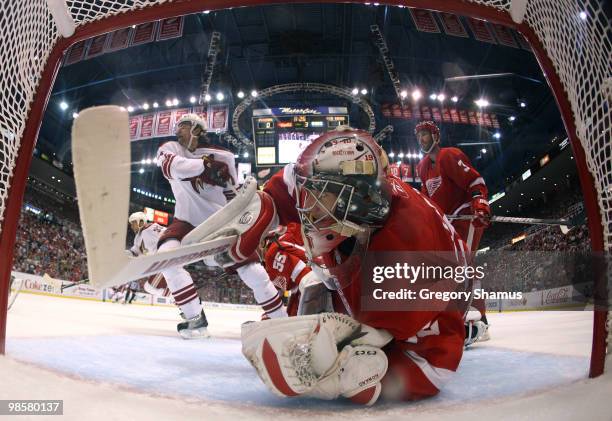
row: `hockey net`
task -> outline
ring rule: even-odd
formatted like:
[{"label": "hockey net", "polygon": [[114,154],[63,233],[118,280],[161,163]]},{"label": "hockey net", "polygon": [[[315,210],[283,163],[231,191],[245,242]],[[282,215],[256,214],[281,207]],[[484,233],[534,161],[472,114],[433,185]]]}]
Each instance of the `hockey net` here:
[{"label": "hockey net", "polygon": [[[405,0],[387,2],[466,15],[512,26],[525,35],[532,46],[548,78],[559,104],[575,153],[591,222],[589,226],[595,250],[612,251],[612,117],[609,106],[612,101],[612,81],[609,61],[612,56],[612,39],[610,22],[598,0],[529,0],[522,24],[515,24],[510,17],[512,0]],[[90,0],[84,1],[66,0],[69,12],[77,27],[77,33],[67,40],[60,36],[46,3],[58,0],[0,1],[0,61],[2,69],[0,77],[0,309],[7,304],[7,289],[16,224],[33,146],[62,51],[78,40],[144,21],[224,7],[272,3],[276,1],[240,0]],[[610,313],[601,311],[595,314],[591,376],[602,373],[607,346],[612,349]],[[0,353],[4,353],[4,333],[7,313],[0,311]],[[584,190],[585,180],[591,186]],[[524,2],[514,0],[515,5]]]}]

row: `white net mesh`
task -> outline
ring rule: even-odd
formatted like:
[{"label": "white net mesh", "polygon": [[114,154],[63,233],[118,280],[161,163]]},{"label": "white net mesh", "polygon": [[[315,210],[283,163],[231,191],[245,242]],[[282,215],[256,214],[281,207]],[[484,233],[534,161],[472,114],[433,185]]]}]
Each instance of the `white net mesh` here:
[{"label": "white net mesh", "polygon": [[[605,249],[612,251],[612,121],[609,105],[612,94],[611,62],[612,58],[612,39],[610,22],[598,0],[530,0],[524,21],[533,29],[550,58],[564,87],[572,109],[578,136],[586,153],[588,167],[595,180],[603,226]],[[59,36],[45,0],[4,1],[0,2],[0,58],[2,69],[0,73],[0,210],[0,233],[5,211],[11,180],[29,111],[49,55]],[[172,0],[93,0],[81,1],[67,0],[69,11],[78,26],[119,14],[172,2]],[[482,6],[506,11],[510,10],[511,0],[469,0]],[[586,13],[585,20],[580,16],[580,12]]]}]

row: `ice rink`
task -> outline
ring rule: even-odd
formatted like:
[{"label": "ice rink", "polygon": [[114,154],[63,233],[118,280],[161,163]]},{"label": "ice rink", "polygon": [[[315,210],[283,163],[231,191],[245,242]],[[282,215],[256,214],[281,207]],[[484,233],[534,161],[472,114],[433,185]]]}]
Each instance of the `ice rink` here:
[{"label": "ice rink", "polygon": [[0,399],[64,399],[64,419],[94,420],[135,419],[268,419],[384,419],[453,420],[489,416],[498,419],[570,420],[587,418],[591,420],[612,420],[612,372],[594,380],[587,380],[592,330],[592,313],[582,311],[495,313],[489,315],[492,339],[465,352],[459,370],[438,397],[417,403],[396,403],[380,402],[372,408],[357,407],[349,402],[278,398],[267,391],[241,353],[239,335],[241,322],[260,319],[258,311],[217,308],[207,309],[212,339],[188,341],[179,338],[175,329],[179,317],[176,308],[139,305],[127,305],[35,295],[21,292],[8,316],[7,339],[7,356],[0,359]]}]

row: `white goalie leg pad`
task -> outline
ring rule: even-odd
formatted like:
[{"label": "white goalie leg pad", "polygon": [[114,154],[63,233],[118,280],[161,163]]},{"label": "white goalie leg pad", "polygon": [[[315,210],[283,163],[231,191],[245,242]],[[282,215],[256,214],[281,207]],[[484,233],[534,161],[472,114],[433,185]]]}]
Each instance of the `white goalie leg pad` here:
[{"label": "white goalie leg pad", "polygon": [[[334,399],[341,395],[360,403],[373,404],[380,394],[380,382],[387,369],[387,357],[378,347],[370,345],[349,345],[355,337],[363,341],[369,334],[363,335],[362,325],[348,316],[336,313],[322,313],[322,314],[281,319],[268,320],[243,325],[242,334],[243,353],[256,369],[259,376],[271,391],[280,396],[296,396],[301,395],[324,399]],[[339,354],[338,347],[342,348]]]}]

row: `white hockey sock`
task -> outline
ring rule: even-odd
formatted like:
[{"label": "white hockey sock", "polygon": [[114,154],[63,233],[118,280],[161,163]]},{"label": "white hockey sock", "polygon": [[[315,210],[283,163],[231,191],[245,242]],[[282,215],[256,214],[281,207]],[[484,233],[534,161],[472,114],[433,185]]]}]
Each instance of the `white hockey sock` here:
[{"label": "white hockey sock", "polygon": [[267,273],[264,268],[260,263],[251,263],[237,269],[239,276],[246,285],[253,290],[255,299],[259,305],[261,305],[266,315],[271,318],[283,317],[287,317],[286,309],[283,305],[281,296],[270,280]]},{"label": "white hockey sock", "polygon": [[[162,272],[166,280],[166,282],[175,300],[175,304],[181,309],[186,318],[190,319],[199,315],[202,309],[199,297],[190,274],[183,268],[177,267],[167,269]],[[177,247],[180,243],[176,240],[168,240],[159,249],[159,251],[169,250]]]}]

